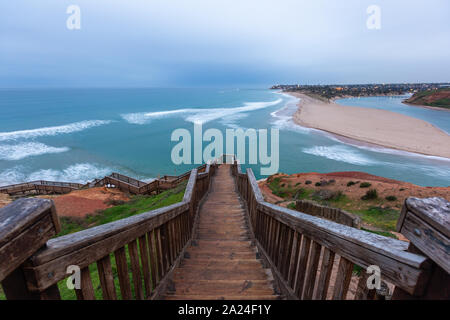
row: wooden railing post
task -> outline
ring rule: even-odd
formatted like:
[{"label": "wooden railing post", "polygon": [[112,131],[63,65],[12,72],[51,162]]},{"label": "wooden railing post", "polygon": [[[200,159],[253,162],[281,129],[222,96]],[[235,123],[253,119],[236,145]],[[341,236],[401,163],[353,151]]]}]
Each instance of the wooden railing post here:
[{"label": "wooden railing post", "polygon": [[450,203],[444,199],[440,198],[430,198],[426,199],[408,198],[405,202],[397,226],[397,231],[401,233],[410,240],[410,245],[408,251],[426,256],[432,261],[431,271],[428,279],[424,279],[420,294],[415,295],[411,295],[399,288],[395,289],[392,299],[400,300],[411,299],[417,299],[424,300],[433,299],[446,300],[450,299]]},{"label": "wooden railing post", "polygon": [[41,292],[34,292],[29,290],[28,285],[30,279],[26,277],[23,269],[26,264],[26,260],[39,250],[45,248],[46,242],[60,231],[60,224],[54,206],[53,201],[45,199],[22,198],[0,209],[0,279],[3,289],[8,300],[60,299],[59,291],[56,285],[53,286]]}]

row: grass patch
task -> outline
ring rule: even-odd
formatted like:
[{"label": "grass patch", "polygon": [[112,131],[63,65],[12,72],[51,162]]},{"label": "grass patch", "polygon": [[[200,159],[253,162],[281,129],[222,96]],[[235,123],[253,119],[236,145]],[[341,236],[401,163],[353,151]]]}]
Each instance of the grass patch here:
[{"label": "grass patch", "polygon": [[356,184],[357,183],[353,181],[349,181],[347,184],[347,188],[348,187],[352,186]]},{"label": "grass patch", "polygon": [[435,101],[431,103],[428,104],[431,106],[445,108],[450,108],[450,98],[444,98]]},{"label": "grass patch", "polygon": [[131,197],[133,198],[129,202],[100,211],[95,214],[86,216],[85,218],[81,218],[61,217],[61,232],[56,236],[60,236],[80,231],[92,227],[104,224],[156,209],[170,205],[182,201],[184,194],[184,190],[187,183],[186,182],[173,189],[165,191],[157,195],[147,196],[140,195]]},{"label": "grass patch", "polygon": [[389,231],[395,231],[396,227],[396,224],[400,214],[398,211],[391,208],[382,208],[378,206],[376,207],[371,207],[368,209],[356,211],[351,211],[361,217],[364,222],[374,226],[381,229]]}]

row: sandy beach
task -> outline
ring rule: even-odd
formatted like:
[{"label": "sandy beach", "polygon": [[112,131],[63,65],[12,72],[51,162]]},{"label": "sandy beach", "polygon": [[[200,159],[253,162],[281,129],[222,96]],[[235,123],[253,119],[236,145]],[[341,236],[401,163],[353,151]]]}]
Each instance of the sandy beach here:
[{"label": "sandy beach", "polygon": [[321,130],[355,140],[395,149],[433,156],[450,158],[450,135],[429,123],[425,121],[390,111],[350,106],[343,106],[332,102],[327,103],[299,93],[288,93],[300,99],[299,107],[293,118],[294,122],[302,126]]}]

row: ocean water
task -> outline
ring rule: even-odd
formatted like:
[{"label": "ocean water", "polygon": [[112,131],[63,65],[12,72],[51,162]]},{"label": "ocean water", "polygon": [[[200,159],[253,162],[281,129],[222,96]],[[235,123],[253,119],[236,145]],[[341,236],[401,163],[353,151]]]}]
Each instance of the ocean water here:
[{"label": "ocean water", "polygon": [[[160,175],[182,173],[197,165],[174,165],[171,160],[171,150],[176,143],[170,140],[173,130],[183,127],[193,132],[193,123],[203,123],[203,129],[216,128],[224,132],[228,128],[280,129],[280,171],[286,173],[309,172],[361,171],[426,186],[450,186],[450,160],[367,146],[356,146],[342,142],[331,135],[294,125],[290,117],[296,110],[297,99],[274,91],[259,89],[41,89],[13,90],[1,89],[0,94],[0,185],[15,183],[37,179],[85,182],[117,171],[144,180],[150,180]],[[382,108],[403,113],[426,120],[450,133],[450,112],[430,110],[401,105],[402,97],[381,97],[376,98],[346,99],[338,102],[343,104]],[[259,166],[251,166],[257,178],[261,178]]]}]

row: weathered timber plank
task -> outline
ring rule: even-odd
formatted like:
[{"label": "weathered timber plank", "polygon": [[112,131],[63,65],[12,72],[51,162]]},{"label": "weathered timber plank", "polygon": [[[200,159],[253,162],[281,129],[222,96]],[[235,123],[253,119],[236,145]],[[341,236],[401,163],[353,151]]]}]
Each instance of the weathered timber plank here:
[{"label": "weathered timber plank", "polygon": [[326,299],[330,281],[335,256],[334,252],[330,251],[328,248],[324,247],[324,249],[321,266],[319,279],[318,282],[315,297],[316,300],[324,300]]},{"label": "weathered timber plank", "polygon": [[151,276],[150,271],[149,257],[148,252],[146,235],[142,235],[144,236],[139,237],[139,249],[141,261],[144,280],[144,285],[145,289],[146,297],[147,298],[151,296],[152,288]]},{"label": "weathered timber plank", "polygon": [[435,197],[435,198],[420,199],[409,197],[405,202],[408,209],[416,214],[420,218],[422,219],[437,230],[449,238],[450,238],[450,202],[442,198]]},{"label": "weathered timber plank", "polygon": [[301,250],[300,252],[299,263],[297,271],[297,274],[295,287],[295,291],[298,297],[301,297],[302,295],[305,277],[306,275],[306,268],[308,261],[309,253],[310,251],[311,239],[303,235],[302,236]]},{"label": "weathered timber plank", "polygon": [[[29,198],[22,198],[15,201],[0,209],[0,248],[2,247],[20,234],[27,228],[35,223],[40,219],[43,214],[46,215],[48,210],[49,212],[53,205],[53,201],[47,199]],[[59,232],[59,228],[56,232]]]},{"label": "weathered timber plank", "polygon": [[115,257],[120,287],[121,295],[122,295],[122,299],[127,300],[131,300],[132,296],[130,282],[127,265],[127,260],[126,256],[125,247],[122,247],[115,251]]},{"label": "weathered timber plank", "polygon": [[142,300],[144,299],[144,295],[142,285],[141,269],[140,268],[139,257],[137,245],[137,241],[135,240],[128,244],[128,247],[131,264],[132,273],[133,279],[133,283],[135,296],[137,300]]},{"label": "weathered timber plank", "polygon": [[55,235],[56,233],[50,211],[47,211],[43,216],[32,225],[19,234],[9,242],[0,248],[0,281],[6,278],[10,273],[21,265],[32,255],[38,250],[45,245],[48,239]]},{"label": "weathered timber plank", "polygon": [[80,289],[75,289],[78,300],[95,300],[95,296],[91,278],[90,274],[89,267],[84,267],[86,268],[81,269],[81,278]]},{"label": "weathered timber plank", "polygon": [[307,276],[306,278],[302,300],[311,300],[313,295],[318,266],[319,262],[321,249],[321,245],[313,241],[311,247],[312,247],[311,252],[310,261],[306,272]]},{"label": "weathered timber plank", "polygon": [[109,254],[97,262],[98,272],[104,300],[115,300],[117,299],[114,281]]},{"label": "weathered timber plank", "polygon": [[403,235],[406,237],[420,250],[448,273],[450,273],[450,241],[447,236],[414,214],[408,212],[407,214],[401,230]]},{"label": "weathered timber plank", "polygon": [[340,256],[340,260],[337,273],[333,296],[333,300],[345,300],[351,279],[353,268],[354,264],[350,261]]}]

